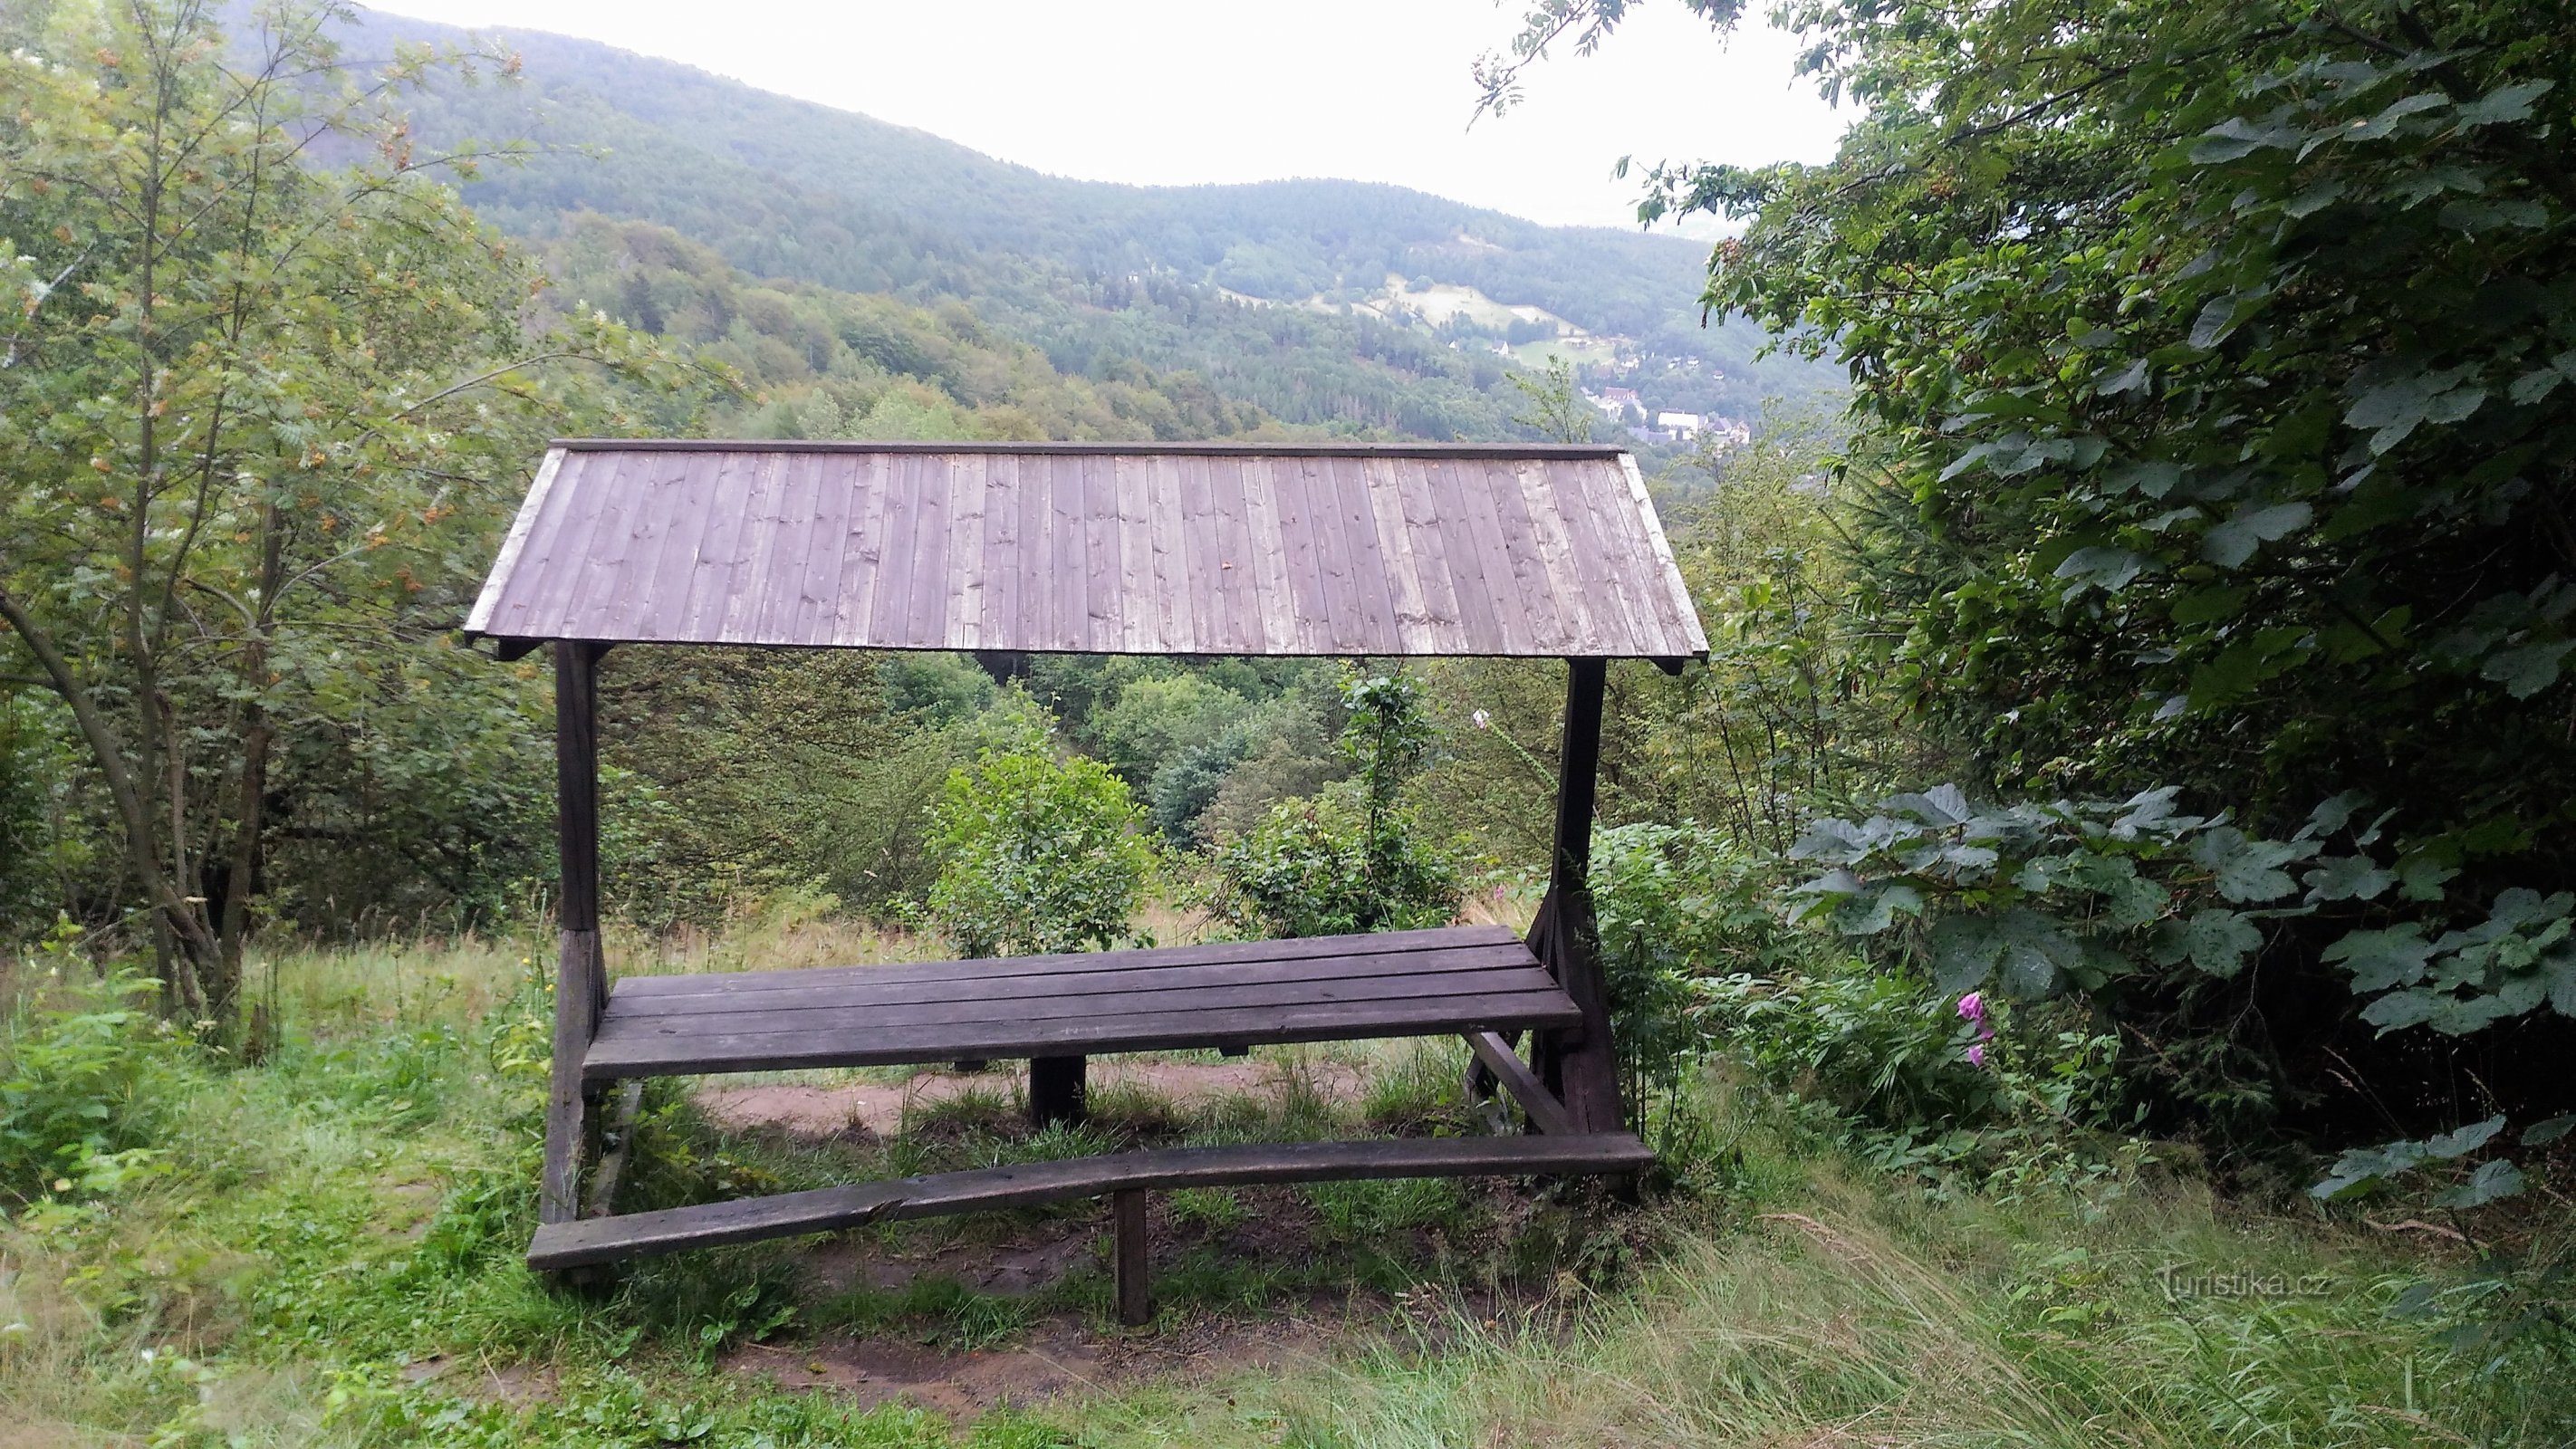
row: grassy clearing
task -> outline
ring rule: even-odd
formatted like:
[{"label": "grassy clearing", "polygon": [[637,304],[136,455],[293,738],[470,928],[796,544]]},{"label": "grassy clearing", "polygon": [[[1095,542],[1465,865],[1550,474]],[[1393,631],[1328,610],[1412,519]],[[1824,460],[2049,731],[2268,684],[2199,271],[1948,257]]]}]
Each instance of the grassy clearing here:
[{"label": "grassy clearing", "polygon": [[[176,1046],[133,1048],[120,1107],[152,1119],[150,1155],[113,1191],[41,1192],[0,1227],[0,1445],[746,1445],[2227,1444],[2565,1444],[2576,1432],[2556,1366],[2518,1350],[2490,1367],[2456,1357],[2385,1308],[2429,1264],[2386,1238],[2250,1214],[2175,1182],[2103,1203],[2047,1195],[2005,1205],[1903,1191],[1811,1146],[1758,1097],[1718,1095],[1689,1179],[1703,1190],[1611,1214],[1471,1183],[1378,1183],[1169,1195],[1157,1204],[1161,1333],[1129,1338],[1111,1329],[1097,1209],[1088,1205],[871,1230],[843,1255],[918,1267],[893,1287],[823,1272],[810,1247],[770,1244],[643,1265],[602,1298],[556,1293],[517,1264],[531,1221],[546,1007],[533,944],[502,940],[282,955],[263,965],[284,1038],[261,1066],[224,1068]],[[1460,1057],[1448,1044],[1398,1044],[1273,1056],[1266,1091],[1184,1103],[1136,1086],[1104,1091],[1085,1130],[1026,1135],[1005,1089],[924,1105],[893,1138],[822,1141],[712,1131],[672,1089],[658,1091],[635,1191],[660,1202],[1153,1142],[1352,1130],[1470,1131],[1455,1094]],[[756,1338],[794,1350],[860,1334],[969,1355],[1069,1328],[1142,1357],[1213,1322],[1250,1334],[1322,1301],[1338,1327],[1279,1366],[1120,1376],[1100,1392],[954,1423],[914,1408],[787,1391],[727,1368],[729,1347]],[[2279,1274],[2300,1292],[2237,1297],[2168,1293],[2178,1274]],[[996,1291],[974,1268],[1035,1247],[1052,1267],[1033,1291]],[[821,953],[858,944],[793,922],[770,945]],[[19,1002],[65,989],[23,968],[6,986]],[[1323,1066],[1365,1071],[1357,1098],[1319,1086]],[[38,1021],[22,1008],[10,1028],[13,1081]],[[685,959],[702,966],[750,946],[709,941]]]}]

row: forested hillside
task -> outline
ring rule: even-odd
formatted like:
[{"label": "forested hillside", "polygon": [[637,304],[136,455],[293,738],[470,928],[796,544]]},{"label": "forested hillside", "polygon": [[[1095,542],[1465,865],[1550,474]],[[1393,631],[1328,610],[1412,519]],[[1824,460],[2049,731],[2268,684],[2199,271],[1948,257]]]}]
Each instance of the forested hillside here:
[{"label": "forested hillside", "polygon": [[[1044,176],[911,129],[775,95],[680,64],[561,36],[506,30],[479,37],[519,58],[516,82],[440,83],[410,102],[419,136],[431,145],[533,141],[526,163],[490,166],[464,192],[486,219],[522,236],[552,238],[579,212],[657,222],[707,246],[747,274],[856,291],[966,300],[990,325],[1040,346],[1063,372],[1106,378],[1132,366],[1196,371],[1221,392],[1292,422],[1440,438],[1511,436],[1521,404],[1489,339],[1351,314],[1393,278],[1468,286],[1501,303],[1537,306],[1621,347],[1633,366],[1600,377],[1639,388],[1647,407],[1754,416],[1766,397],[1831,388],[1831,373],[1796,359],[1754,359],[1764,335],[1748,323],[1702,326],[1698,304],[1706,249],[1674,236],[1537,225],[1401,188],[1335,180],[1153,189]],[[390,15],[369,15],[348,37],[354,53],[385,49],[393,37],[466,45],[466,33]]]}]

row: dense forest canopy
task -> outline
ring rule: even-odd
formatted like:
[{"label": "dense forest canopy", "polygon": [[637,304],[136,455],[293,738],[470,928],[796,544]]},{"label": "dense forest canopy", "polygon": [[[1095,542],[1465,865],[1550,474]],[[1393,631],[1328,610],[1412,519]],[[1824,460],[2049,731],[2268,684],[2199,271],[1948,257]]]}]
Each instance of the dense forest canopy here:
[{"label": "dense forest canopy", "polygon": [[[1813,884],[1815,911],[1864,936],[1919,918],[1944,985],[2039,994],[2071,984],[2165,1061],[2166,1087],[2221,1115],[2247,1105],[2357,1124],[2560,1106],[2575,1011],[2576,730],[2570,730],[2576,533],[2569,507],[2576,404],[2564,369],[2576,331],[2564,142],[2576,100],[2565,7],[2456,4],[2067,6],[1791,5],[1818,83],[1869,108],[1831,166],[1675,168],[1658,174],[1644,211],[1709,210],[1750,224],[1717,252],[1706,300],[1751,314],[1850,372],[1860,427],[1843,474],[1875,497],[1856,560],[1902,639],[1888,657],[1908,714],[1967,761],[1987,798],[2073,804],[1989,816],[1963,795],[1909,796],[1863,823],[1828,821],[1800,853],[1839,868]],[[1518,40],[1519,63],[1620,21],[1625,5],[1550,5]],[[1508,102],[1514,62],[1494,61],[1489,100]],[[1722,26],[1736,7],[1693,3]]]}]

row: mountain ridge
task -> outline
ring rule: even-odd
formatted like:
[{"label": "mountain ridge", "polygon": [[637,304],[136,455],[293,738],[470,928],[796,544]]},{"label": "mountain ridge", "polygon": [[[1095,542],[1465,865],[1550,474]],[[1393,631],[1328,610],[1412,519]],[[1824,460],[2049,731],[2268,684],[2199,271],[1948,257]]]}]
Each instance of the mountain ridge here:
[{"label": "mountain ridge", "polygon": [[[928,300],[958,297],[999,328],[1041,346],[1061,370],[1101,377],[1129,358],[1155,369],[1196,371],[1291,423],[1449,435],[1514,435],[1519,397],[1503,381],[1526,361],[1470,318],[1437,327],[1364,314],[1393,278],[1471,288],[1502,304],[1530,304],[1607,340],[1586,356],[1621,357],[1639,375],[1619,377],[1662,407],[1751,415],[1767,394],[1814,392],[1823,378],[1806,364],[1753,357],[1764,338],[1751,326],[1700,327],[1705,245],[1667,234],[1545,225],[1392,183],[1313,178],[1162,187],[1056,176],[905,125],[760,89],[700,68],[574,37],[504,27],[470,31],[370,10],[348,32],[354,53],[380,38],[462,45],[474,37],[516,51],[522,80],[510,86],[436,83],[413,104],[420,135],[433,144],[528,136],[542,148],[522,165],[488,167],[464,192],[501,229],[543,240],[582,212],[654,222],[704,243],[748,274]],[[1296,305],[1303,320],[1245,317],[1238,298]],[[1314,375],[1311,386],[1287,376],[1289,358]]]}]

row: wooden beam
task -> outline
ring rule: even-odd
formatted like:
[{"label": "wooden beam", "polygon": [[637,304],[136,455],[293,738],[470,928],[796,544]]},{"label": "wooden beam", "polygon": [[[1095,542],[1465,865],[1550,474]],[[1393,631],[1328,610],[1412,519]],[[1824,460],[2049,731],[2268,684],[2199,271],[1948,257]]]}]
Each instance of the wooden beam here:
[{"label": "wooden beam", "polygon": [[1582,1021],[1576,1031],[1553,1033],[1539,1051],[1541,1079],[1558,1092],[1580,1132],[1611,1132],[1623,1126],[1616,1056],[1588,881],[1606,680],[1606,662],[1596,658],[1569,658],[1561,768],[1550,885],[1528,943],[1576,1005]]},{"label": "wooden beam", "polygon": [[1037,1056],[1029,1061],[1028,1113],[1033,1126],[1041,1129],[1058,1124],[1077,1127],[1085,1120],[1087,1111],[1087,1057],[1079,1055]]},{"label": "wooden beam", "polygon": [[1652,1162],[1651,1151],[1632,1134],[1408,1139],[1160,1149],[917,1177],[539,1226],[528,1255],[531,1268],[546,1271],[753,1240],[840,1230],[877,1222],[1040,1205],[1127,1190],[1434,1176],[1521,1176],[1633,1172]]},{"label": "wooden beam", "polygon": [[1573,1118],[1561,1101],[1544,1086],[1535,1072],[1499,1034],[1489,1031],[1466,1032],[1465,1037],[1476,1057],[1523,1108],[1533,1128],[1544,1134],[1569,1135],[1577,1131]]},{"label": "wooden beam", "polygon": [[1118,1322],[1132,1328],[1147,1326],[1153,1318],[1150,1278],[1150,1243],[1147,1230],[1146,1195],[1142,1189],[1126,1189],[1112,1193],[1113,1239],[1113,1269]]},{"label": "wooden beam", "polygon": [[598,1218],[612,1215],[616,1188],[625,1166],[632,1158],[631,1145],[636,1124],[640,1117],[641,1104],[645,1083],[640,1080],[630,1080],[624,1084],[605,1132],[608,1146],[590,1183],[583,1216]]},{"label": "wooden beam", "polygon": [[597,1031],[606,991],[598,918],[598,875],[596,645],[568,640],[555,645],[559,885],[557,910],[559,930],[551,1078],[539,1212],[541,1224],[573,1221],[579,1214],[579,1185],[592,1103],[584,1075],[585,1059]]}]

